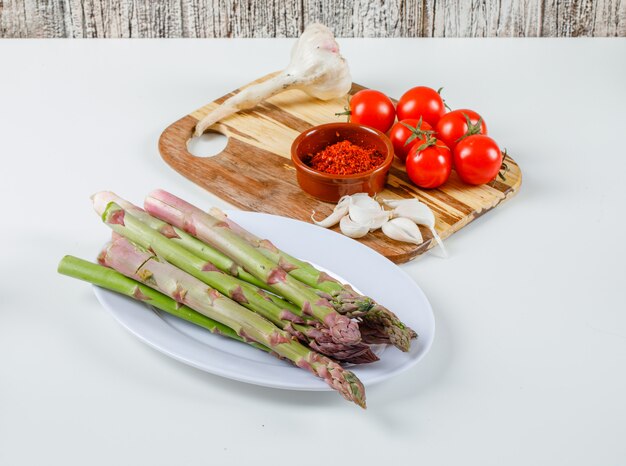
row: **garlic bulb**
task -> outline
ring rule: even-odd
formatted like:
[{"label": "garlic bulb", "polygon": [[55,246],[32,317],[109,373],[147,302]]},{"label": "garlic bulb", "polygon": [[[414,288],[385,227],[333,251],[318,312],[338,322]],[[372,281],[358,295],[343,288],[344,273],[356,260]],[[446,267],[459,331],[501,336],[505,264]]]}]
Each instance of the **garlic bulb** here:
[{"label": "garlic bulb", "polygon": [[205,116],[196,126],[194,136],[199,136],[209,127],[215,123],[241,110],[252,108],[264,100],[274,95],[289,89],[299,89],[316,98],[324,100],[328,100],[346,95],[352,86],[352,81],[349,69],[346,61],[339,52],[339,47],[331,31],[325,26],[317,22],[306,27],[304,31],[292,49],[290,63],[286,69],[266,81],[246,87]]},{"label": "garlic bulb", "polygon": [[333,211],[328,217],[321,221],[316,221],[314,217],[315,211],[314,210],[311,216],[311,220],[317,225],[325,228],[329,228],[339,223],[342,218],[343,217],[348,214],[349,206],[351,202],[351,196],[343,196],[338,202]]},{"label": "garlic bulb", "polygon": [[402,217],[398,217],[390,220],[382,226],[383,233],[390,238],[395,240],[417,244],[421,244],[423,240],[421,233],[416,223],[410,219]]},{"label": "garlic bulb", "polygon": [[340,229],[343,234],[351,238],[360,238],[366,235],[370,230],[370,226],[357,223],[352,220],[349,215],[347,215],[340,219]]}]

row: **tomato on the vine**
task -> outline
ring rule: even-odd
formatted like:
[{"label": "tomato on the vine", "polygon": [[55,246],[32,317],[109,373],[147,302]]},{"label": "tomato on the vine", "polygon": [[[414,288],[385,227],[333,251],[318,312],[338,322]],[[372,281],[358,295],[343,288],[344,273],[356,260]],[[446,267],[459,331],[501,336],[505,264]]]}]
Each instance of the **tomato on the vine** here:
[{"label": "tomato on the vine", "polygon": [[417,119],[421,118],[434,127],[445,112],[445,104],[440,94],[435,90],[431,88],[423,86],[419,86],[411,89],[404,93],[398,102],[396,111],[398,116],[398,120],[409,119]]},{"label": "tomato on the vine", "polygon": [[469,109],[458,109],[446,113],[439,121],[436,126],[437,137],[443,141],[452,151],[462,138],[477,134],[487,135],[487,128],[485,122],[479,114]]},{"label": "tomato on the vine", "polygon": [[386,133],[392,125],[395,119],[395,109],[393,103],[390,98],[381,92],[369,89],[365,89],[356,93],[350,98],[349,109],[346,113],[339,113],[336,115],[349,114],[351,123],[360,124],[374,128],[384,133]]},{"label": "tomato on the vine", "polygon": [[500,170],[503,161],[502,154],[496,142],[491,138],[485,135],[472,135],[461,140],[456,146],[454,152],[454,163],[455,169],[463,181],[469,184],[476,185],[487,183],[494,179]]},{"label": "tomato on the vine", "polygon": [[407,119],[396,122],[390,130],[389,137],[393,146],[395,155],[402,161],[405,161],[408,153],[412,147],[423,144],[434,131],[431,125],[427,123],[421,119]]},{"label": "tomato on the vine", "polygon": [[447,181],[450,175],[452,166],[452,156],[449,148],[437,139],[431,138],[420,146],[414,146],[409,152],[406,159],[406,168],[407,174],[413,183],[422,188],[435,188],[441,185]]}]

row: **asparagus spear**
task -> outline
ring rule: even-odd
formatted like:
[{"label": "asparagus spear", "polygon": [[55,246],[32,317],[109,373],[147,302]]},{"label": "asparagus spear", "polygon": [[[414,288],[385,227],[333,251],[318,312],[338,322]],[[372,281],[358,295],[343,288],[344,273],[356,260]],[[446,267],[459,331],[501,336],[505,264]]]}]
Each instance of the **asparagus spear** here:
[{"label": "asparagus spear", "polygon": [[336,312],[328,300],[317,295],[315,291],[289,275],[280,267],[261,253],[230,229],[227,224],[205,213],[196,207],[162,190],[156,190],[145,199],[144,207],[148,213],[183,230],[215,248],[243,266],[245,270],[264,282],[273,291],[298,305],[304,314],[313,316],[325,324],[331,330],[333,339],[336,343],[358,343],[361,338],[357,323],[346,316]]},{"label": "asparagus spear", "polygon": [[[267,289],[266,285],[243,269],[228,257],[189,234],[152,216],[142,209],[111,192],[104,191],[93,194],[92,199],[96,211],[101,215],[110,202],[115,202],[143,223],[175,242],[195,255],[211,263],[224,272],[239,278],[258,287]],[[300,337],[306,335],[309,343],[317,351],[345,362],[358,363],[374,362],[379,359],[364,345],[353,345],[349,348],[335,343],[325,335],[324,329],[318,330],[309,328],[302,329],[284,322],[282,328],[286,326]],[[297,307],[277,296],[271,295],[265,295],[281,308],[296,314],[300,312]],[[386,343],[390,340],[384,337],[372,338],[372,332],[365,328],[366,343]],[[335,304],[336,300],[330,298],[337,311],[344,313]],[[248,233],[233,222],[233,228],[238,228],[244,233]],[[324,274],[330,280],[334,280],[329,275]],[[263,309],[252,309],[261,313]],[[215,282],[207,284],[216,287]],[[222,289],[216,288],[221,292],[227,294]],[[311,265],[313,271],[318,272]],[[357,315],[353,312],[350,316]],[[261,314],[268,318],[267,314]],[[278,321],[272,320],[278,325]]]},{"label": "asparagus spear", "polygon": [[[267,289],[265,284],[247,272],[240,266],[223,254],[210,246],[187,233],[167,223],[152,216],[139,207],[109,191],[104,191],[94,194],[91,198],[95,210],[101,217],[109,203],[114,202],[143,223],[184,248],[198,257],[213,264],[217,268],[222,271],[260,288]],[[265,295],[279,306],[297,314],[302,311],[289,302],[274,294]]]},{"label": "asparagus spear", "polygon": [[189,251],[211,263],[220,270],[259,287],[265,287],[264,283],[249,273],[225,255],[185,232],[162,221],[150,215],[144,210],[109,191],[103,191],[92,195],[93,207],[101,216],[109,202],[114,202],[154,230],[156,230],[168,238],[177,243]]},{"label": "asparagus spear", "polygon": [[279,249],[269,240],[260,238],[245,229],[230,219],[220,209],[214,208],[208,213],[229,225],[230,229],[256,248],[264,255],[282,268],[293,277],[319,291],[319,294],[329,300],[337,311],[352,317],[360,317],[363,323],[362,327],[362,338],[369,343],[391,343],[403,351],[408,351],[410,347],[410,339],[417,337],[416,333],[402,322],[396,315],[370,298],[360,295],[349,286],[341,283],[326,273],[317,269],[309,263],[298,259]]},{"label": "asparagus spear", "polygon": [[[103,220],[116,233],[129,239],[141,247],[152,250],[154,253],[249,309],[258,313],[271,321],[282,329],[286,330],[308,344],[315,350],[341,361],[356,363],[375,362],[378,358],[365,343],[344,344],[334,342],[328,329],[320,325],[312,325],[300,312],[299,308],[250,284],[219,271],[208,262],[183,248],[181,244],[170,239],[152,228],[114,202],[106,204],[105,199],[111,198],[108,193],[97,193],[92,198],[95,210],[102,215]],[[142,218],[151,217],[144,212]],[[133,205],[119,199],[128,205]]]},{"label": "asparagus spear", "polygon": [[[163,311],[204,328],[213,333],[237,340],[244,341],[234,330],[185,306],[181,305],[167,296],[121,274],[115,270],[71,256],[66,256],[59,262],[58,272],[64,275],[79,279],[127,296],[134,299],[151,305]],[[254,342],[248,342],[254,346],[265,351],[271,351],[266,347]]]},{"label": "asparagus spear", "polygon": [[277,328],[269,321],[257,314],[248,310],[192,276],[170,264],[161,260],[157,256],[121,237],[111,243],[99,257],[100,262],[125,275],[169,296],[181,304],[186,305],[200,313],[233,329],[240,337],[257,342],[271,349],[279,355],[293,362],[299,367],[308,370],[323,380],[347,399],[365,408],[365,398],[364,387],[353,373],[344,369],[337,363],[307,348],[294,339],[286,332]]},{"label": "asparagus spear", "polygon": [[292,276],[302,282],[316,289],[330,294],[339,291],[344,290],[342,284],[326,273],[318,270],[308,262],[302,261],[277,248],[270,240],[260,238],[248,231],[232,220],[222,211],[216,208],[211,208],[208,214],[228,224],[231,230],[247,241],[269,259],[278,264]]}]

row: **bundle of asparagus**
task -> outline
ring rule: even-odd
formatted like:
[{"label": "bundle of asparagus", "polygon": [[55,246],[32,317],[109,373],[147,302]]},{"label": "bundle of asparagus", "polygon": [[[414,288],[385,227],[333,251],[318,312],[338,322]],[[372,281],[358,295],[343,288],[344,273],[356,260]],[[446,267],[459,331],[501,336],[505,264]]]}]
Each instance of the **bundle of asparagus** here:
[{"label": "bundle of asparagus", "polygon": [[338,362],[367,363],[379,360],[369,347],[370,343],[390,343],[406,352],[416,334],[387,309],[306,263],[276,248],[270,241],[261,239],[234,223],[218,210],[207,213],[164,191],[156,190],[145,199],[144,210],[109,192],[98,193],[92,197],[94,209],[113,231],[113,240],[98,257],[101,266],[68,256],[59,264],[59,272],[118,292],[142,301],[222,335],[247,342],[310,371],[325,381],[349,400],[365,408],[365,394],[362,384],[353,373],[341,367]]}]

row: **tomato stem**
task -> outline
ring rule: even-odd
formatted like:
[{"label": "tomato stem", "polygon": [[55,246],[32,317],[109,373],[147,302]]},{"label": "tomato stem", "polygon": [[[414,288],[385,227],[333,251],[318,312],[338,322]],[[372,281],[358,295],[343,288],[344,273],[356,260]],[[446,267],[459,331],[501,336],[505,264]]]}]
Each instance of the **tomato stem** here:
[{"label": "tomato stem", "polygon": [[508,156],[506,149],[505,148],[502,152],[502,161],[500,169],[498,173],[498,177],[499,177],[504,181],[506,181],[506,177],[504,176],[508,173],[509,169],[509,168],[505,161]]},{"label": "tomato stem", "polygon": [[344,112],[341,112],[335,113],[335,116],[344,116],[344,115],[348,117],[347,120],[349,123],[350,119],[351,111],[348,106],[345,106],[344,108]]},{"label": "tomato stem", "polygon": [[448,111],[451,111],[451,107],[447,104],[446,100],[441,96],[441,93],[444,88],[445,87],[440,87],[437,91],[438,94],[442,97],[442,101],[445,107]]},{"label": "tomato stem", "polygon": [[399,122],[412,132],[411,136],[405,141],[404,146],[408,145],[411,142],[417,138],[423,138],[425,135],[427,139],[435,132],[431,130],[422,130],[423,119],[420,115],[417,125],[413,127],[407,123],[403,122]]},{"label": "tomato stem", "polygon": [[470,118],[467,114],[463,113],[464,118],[465,116],[467,126],[468,128],[465,134],[458,139],[457,138],[457,143],[469,136],[474,135],[481,134],[482,117],[480,117],[476,123],[472,123]]},{"label": "tomato stem", "polygon": [[420,152],[424,150],[429,147],[435,146],[436,147],[443,148],[447,148],[447,146],[443,145],[437,145],[438,140],[432,136],[428,136],[428,138],[424,143],[417,147],[416,152]]}]

